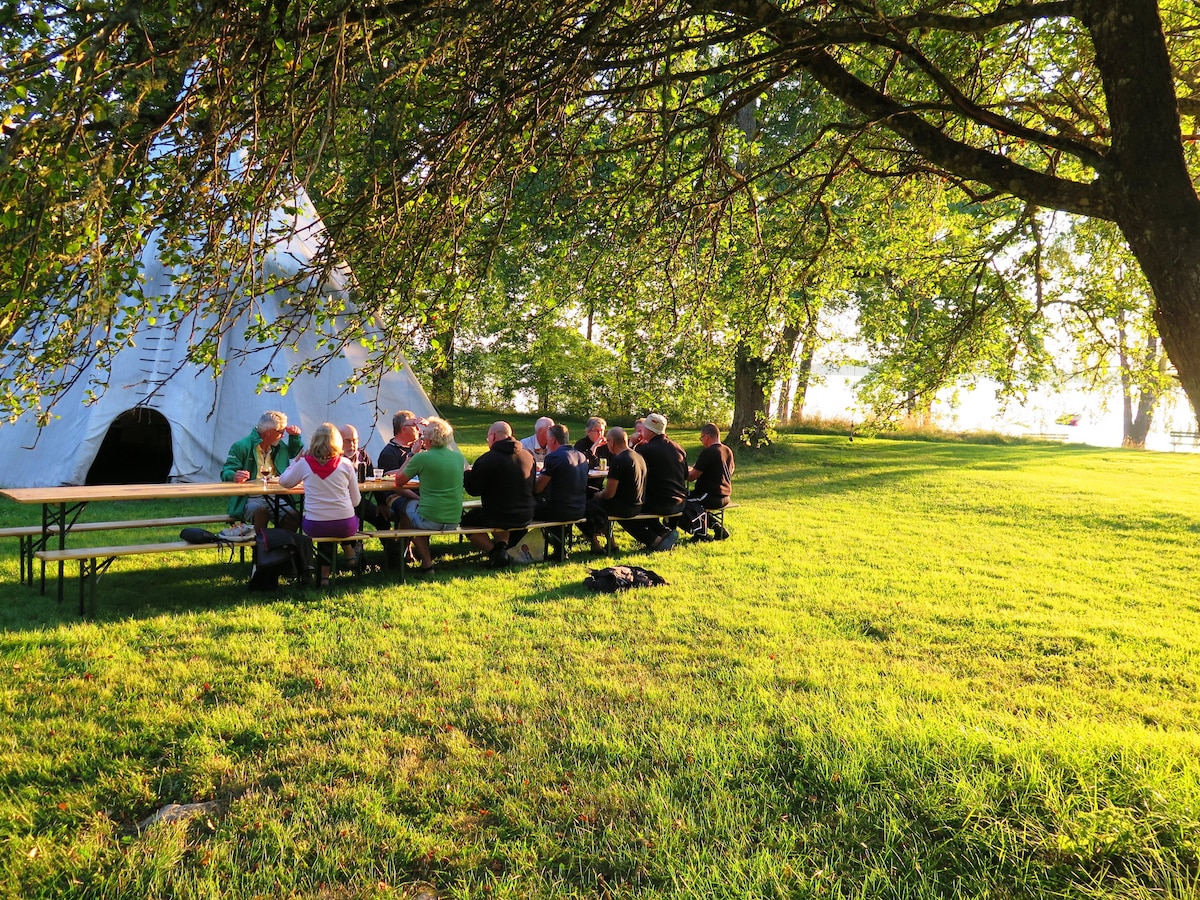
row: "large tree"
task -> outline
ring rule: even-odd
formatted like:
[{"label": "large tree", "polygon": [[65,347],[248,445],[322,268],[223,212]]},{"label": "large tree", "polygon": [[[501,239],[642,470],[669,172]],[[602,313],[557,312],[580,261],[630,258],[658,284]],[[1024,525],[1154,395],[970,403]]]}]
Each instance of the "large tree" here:
[{"label": "large tree", "polygon": [[[220,303],[224,314],[253,297],[252,278],[232,292],[213,288],[245,271],[247,239],[260,225],[255,214],[302,182],[314,191],[341,253],[358,273],[362,295],[397,323],[420,303],[408,287],[437,262],[439,242],[486,216],[503,221],[507,190],[534,167],[553,168],[562,184],[587,193],[599,163],[626,167],[612,214],[657,209],[658,222],[700,213],[737,192],[822,191],[850,168],[884,178],[922,171],[945,178],[975,200],[1004,196],[1117,224],[1154,292],[1159,333],[1194,407],[1200,403],[1200,211],[1181,122],[1197,112],[1197,11],[1185,0],[1055,0],[1040,2],[866,4],[836,0],[566,0],[553,4],[412,1],[374,5],[336,0],[118,4],[76,1],[9,5],[0,15],[0,78],[0,341],[19,337],[21,352],[3,374],[18,389],[6,398],[10,411],[29,405],[45,368],[73,358],[98,324],[123,323],[107,337],[118,346],[137,325],[136,255],[151,223],[161,228],[169,250],[196,263],[184,303]],[[747,134],[736,114],[757,98],[759,121],[794,125]],[[63,298],[80,310],[65,320],[53,312]],[[219,335],[199,346],[216,363]],[[318,307],[299,305],[298,316],[324,314]]]}]

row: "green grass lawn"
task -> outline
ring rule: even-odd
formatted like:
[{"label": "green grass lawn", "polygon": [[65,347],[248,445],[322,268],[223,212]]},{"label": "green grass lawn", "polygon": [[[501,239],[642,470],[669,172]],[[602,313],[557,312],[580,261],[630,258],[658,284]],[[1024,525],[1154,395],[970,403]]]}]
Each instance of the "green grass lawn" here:
[{"label": "green grass lawn", "polygon": [[[1200,553],[1200,456],[1066,446],[987,446],[786,435],[756,458],[740,457],[730,540],[622,558],[655,568],[670,585],[612,596],[585,591],[586,558],[491,573],[457,554],[430,579],[342,578],[332,592],[245,593],[246,568],[203,553],[119,561],[100,583],[98,618],[79,620],[71,591],[63,605],[17,584],[16,545],[0,547],[0,897],[416,897],[424,884],[441,897],[881,897],[1195,897],[1200,894]],[[167,803],[219,801],[206,815],[139,831],[137,823]],[[469,458],[481,451],[484,416],[450,413]],[[93,519],[151,514],[151,505],[88,508]],[[33,510],[0,505],[0,524],[32,522]]]}]

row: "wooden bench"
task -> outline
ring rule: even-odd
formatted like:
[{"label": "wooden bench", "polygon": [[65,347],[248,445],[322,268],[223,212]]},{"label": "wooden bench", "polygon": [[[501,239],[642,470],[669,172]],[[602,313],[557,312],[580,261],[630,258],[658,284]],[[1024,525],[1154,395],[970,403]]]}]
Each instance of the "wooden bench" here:
[{"label": "wooden bench", "polygon": [[[461,538],[474,534],[490,534],[498,529],[494,526],[481,526],[467,527],[459,526],[453,529],[441,530],[403,529],[384,529],[360,532],[351,538],[328,538],[314,539],[314,543],[340,543],[347,540],[360,541],[371,538],[383,540],[390,539],[399,539],[406,543],[415,537],[457,536]],[[528,531],[558,531],[558,540],[565,560],[569,552],[569,530],[572,525],[583,524],[584,519],[565,521],[547,521],[535,520],[522,530]],[[400,568],[401,581],[404,582],[405,568],[403,563]],[[549,556],[549,540],[546,547]]]},{"label": "wooden bench", "polygon": [[1172,450],[1176,450],[1182,447],[1188,447],[1193,449],[1200,448],[1200,432],[1192,431],[1170,431],[1170,438]]},{"label": "wooden bench", "polygon": [[80,615],[85,615],[89,605],[94,612],[95,606],[95,587],[100,577],[116,559],[136,555],[174,553],[210,549],[223,550],[230,547],[252,547],[255,541],[252,537],[239,541],[226,541],[219,544],[195,544],[182,541],[116,546],[69,548],[52,550],[38,549],[33,556],[44,563],[78,561],[80,582]]},{"label": "wooden bench", "polygon": [[[626,517],[610,517],[608,521],[606,537],[609,555],[615,555],[616,551],[615,533],[613,527],[615,523],[634,521],[666,520],[669,524],[681,518],[679,514],[666,516],[649,513],[643,513],[636,516]],[[711,524],[724,528],[724,515],[727,510],[738,508],[737,503],[729,503],[724,507],[705,510]]]},{"label": "wooden bench", "polygon": [[[231,525],[236,519],[224,514],[172,517],[138,520],[123,520],[88,522],[76,522],[67,533],[78,533],[155,527],[194,526],[213,524]],[[43,530],[40,525],[0,528],[0,539],[17,537],[19,542],[20,570],[21,583],[33,584],[34,552],[46,548],[43,544]],[[59,534],[59,527],[55,524],[46,529],[46,537]],[[45,586],[45,561],[43,561],[41,572],[42,592]]]},{"label": "wooden bench", "polygon": [[1065,442],[1069,440],[1070,434],[1063,432],[1053,432],[1049,433],[1030,433],[1023,436],[1037,441],[1058,442]]}]

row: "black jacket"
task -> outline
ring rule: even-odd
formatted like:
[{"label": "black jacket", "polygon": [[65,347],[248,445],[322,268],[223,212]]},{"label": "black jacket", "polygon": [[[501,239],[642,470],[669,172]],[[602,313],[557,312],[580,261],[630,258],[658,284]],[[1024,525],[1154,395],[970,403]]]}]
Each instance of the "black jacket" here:
[{"label": "black jacket", "polygon": [[467,492],[480,497],[483,510],[489,521],[517,526],[525,524],[532,520],[534,512],[534,489],[536,470],[534,457],[511,437],[494,442],[489,450],[480,456],[464,475],[464,486]]},{"label": "black jacket", "polygon": [[642,442],[635,449],[643,458],[646,464],[646,479],[645,500],[641,512],[661,515],[672,515],[680,512],[688,493],[688,467],[685,453],[680,445],[664,435],[653,435],[650,439]]}]

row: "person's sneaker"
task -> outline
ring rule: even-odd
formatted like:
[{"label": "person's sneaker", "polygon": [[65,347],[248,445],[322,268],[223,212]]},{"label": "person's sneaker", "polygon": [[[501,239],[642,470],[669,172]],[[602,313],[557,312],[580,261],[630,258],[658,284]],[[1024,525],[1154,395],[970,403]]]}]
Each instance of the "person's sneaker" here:
[{"label": "person's sneaker", "polygon": [[240,541],[249,540],[255,537],[255,530],[252,524],[245,523],[230,526],[219,532],[218,537],[226,540],[235,541]]},{"label": "person's sneaker", "polygon": [[679,539],[679,533],[677,529],[673,529],[665,535],[664,535],[654,549],[658,552],[670,551]]},{"label": "person's sneaker", "polygon": [[716,539],[714,537],[705,533],[698,533],[692,536],[692,542],[696,543],[699,542],[710,542]]},{"label": "person's sneaker", "polygon": [[729,536],[729,532],[723,525],[716,525],[713,530],[713,540],[726,540]]}]

